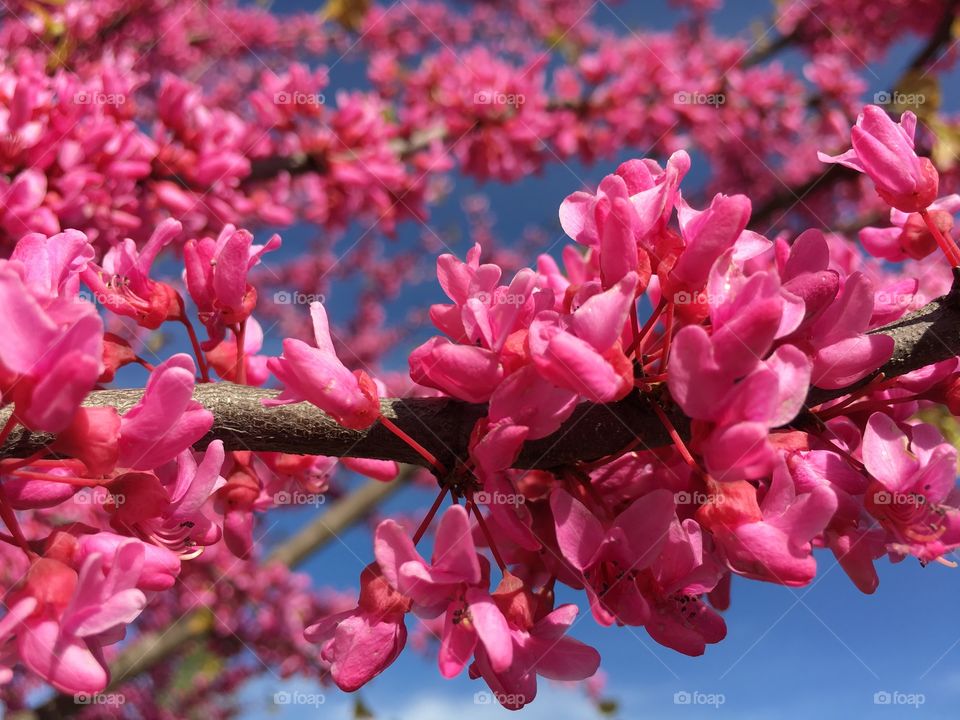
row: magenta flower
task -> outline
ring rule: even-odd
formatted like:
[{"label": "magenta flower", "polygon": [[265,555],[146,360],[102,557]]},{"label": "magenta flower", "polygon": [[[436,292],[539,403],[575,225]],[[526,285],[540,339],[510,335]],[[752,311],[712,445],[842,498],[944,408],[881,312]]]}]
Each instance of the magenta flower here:
[{"label": "magenta flower", "polygon": [[[824,486],[814,487],[809,493],[797,494],[793,479],[782,459],[774,469],[770,486],[759,505],[753,498],[755,490],[743,481],[735,483],[717,483],[721,492],[740,492],[739,496],[748,498],[742,505],[726,507],[726,493],[712,508],[713,512],[700,517],[702,523],[709,528],[720,551],[733,572],[751,578],[789,586],[804,586],[812,580],[816,572],[816,562],[812,554],[812,541],[823,532],[837,508],[837,496]],[[731,494],[729,498],[739,497]]]},{"label": "magenta flower", "polygon": [[592,285],[593,295],[585,287],[580,305],[569,315],[561,315],[553,311],[542,311],[531,324],[528,337],[530,356],[537,371],[554,385],[574,391],[594,402],[608,402],[623,398],[633,386],[633,369],[622,348],[621,337],[634,297],[638,276],[632,271],[610,289],[601,292],[598,284]]},{"label": "magenta flower", "polygon": [[918,212],[930,206],[937,197],[939,176],[930,159],[918,157],[914,148],[914,137],[916,129],[916,116],[911,112],[904,112],[899,124],[894,123],[882,108],[868,104],[860,114],[851,133],[852,149],[838,156],[829,156],[821,152],[817,155],[822,162],[838,163],[868,175],[875,185],[879,195],[890,206],[907,213]]},{"label": "magenta flower", "polygon": [[[0,264],[0,305],[5,309],[0,315],[0,335],[5,339],[0,345],[0,390],[5,404],[13,401],[18,420],[32,430],[58,432],[68,425],[84,397],[94,386],[103,368],[103,323],[92,304],[69,298],[50,298],[51,285],[39,279],[45,272],[34,275],[39,294],[34,293],[32,284],[20,274],[26,266],[19,260]],[[62,282],[68,285],[72,282],[67,276]]]},{"label": "magenta flower", "polygon": [[167,219],[158,225],[148,242],[139,251],[134,240],[128,238],[108,251],[104,257],[101,268],[91,262],[82,274],[82,279],[95,295],[100,303],[119,315],[130,317],[143,327],[155,329],[168,319],[177,318],[181,313],[178,295],[170,285],[150,279],[151,267],[157,256],[181,231],[181,223],[172,219]]},{"label": "magenta flower", "polygon": [[565,560],[579,572],[589,599],[594,618],[602,625],[644,625],[650,617],[650,607],[638,581],[643,571],[654,562],[667,538],[667,533],[674,516],[675,504],[671,493],[666,490],[655,490],[634,501],[605,528],[593,513],[563,489],[557,489],[550,496],[558,546]]},{"label": "magenta flower", "polygon": [[426,617],[435,617],[445,612],[439,657],[440,672],[447,678],[456,676],[470,660],[479,644],[485,649],[496,671],[506,671],[513,659],[513,648],[506,620],[489,593],[489,565],[476,552],[469,518],[463,506],[453,505],[445,512],[438,527],[431,564],[426,563],[417,552],[412,541],[400,525],[391,520],[384,521],[378,526],[375,537],[375,554],[384,576],[395,589],[412,600],[414,613]]},{"label": "magenta flower", "polygon": [[17,644],[19,655],[26,666],[59,690],[66,693],[101,691],[109,682],[109,672],[102,654],[102,647],[122,639],[126,625],[132,622],[146,606],[146,597],[136,586],[143,566],[144,556],[143,545],[138,541],[130,539],[117,547],[106,570],[106,558],[98,553],[89,554],[82,562],[79,573],[58,559],[41,558],[33,562],[22,591],[11,605],[10,615],[18,619]]},{"label": "magenta flower", "polygon": [[123,415],[121,422],[118,466],[137,470],[149,470],[172,460],[203,437],[213,425],[213,414],[193,399],[195,380],[195,366],[192,357],[183,353],[174,355],[152,371],[143,395],[138,403]]},{"label": "magenta flower", "polygon": [[277,398],[263,401],[264,405],[271,406],[307,401],[329,414],[342,426],[357,430],[364,429],[375,423],[380,416],[378,391],[373,379],[362,370],[349,371],[336,355],[330,334],[328,318],[322,303],[312,302],[310,308],[317,348],[312,347],[300,340],[288,338],[283,341],[283,356],[268,359],[268,368],[284,385],[283,391]]},{"label": "magenta flower", "polygon": [[474,664],[470,668],[471,677],[480,676],[485,680],[499,702],[508,709],[516,710],[533,701],[537,691],[537,675],[559,681],[579,681],[593,676],[599,667],[600,655],[594,648],[565,635],[579,611],[575,604],[565,604],[534,621],[529,611],[510,613],[514,623],[509,630],[513,647],[513,660],[507,669],[498,671],[485,648],[478,647]]},{"label": "magenta flower", "polygon": [[706,283],[712,266],[722,254],[732,247],[745,229],[751,213],[751,201],[745,196],[716,194],[709,207],[701,211],[694,210],[680,198],[678,205],[678,216],[684,248],[669,274],[670,293],[685,289],[699,290]]},{"label": "magenta flower", "polygon": [[705,652],[706,645],[720,642],[726,635],[726,626],[723,618],[703,601],[702,596],[715,588],[724,571],[709,552],[705,553],[702,530],[694,520],[673,518],[665,542],[659,555],[642,577],[640,584],[651,607],[651,613],[645,627],[650,636],[660,644],[690,656],[699,656]]},{"label": "magenta flower", "polygon": [[360,598],[356,608],[329,616],[306,628],[304,635],[309,642],[320,644],[320,658],[329,665],[331,677],[342,691],[351,692],[357,690],[385,669],[398,657],[406,642],[407,632],[403,619],[410,606],[410,600],[392,588],[376,564],[369,564],[361,574]]},{"label": "magenta flower", "polygon": [[177,455],[175,468],[169,463],[157,468],[155,473],[136,472],[123,474],[108,483],[110,491],[123,497],[123,502],[116,505],[111,518],[111,525],[120,532],[136,536],[177,553],[186,559],[199,555],[203,548],[218,541],[221,536],[220,527],[203,512],[203,507],[224,481],[220,474],[224,459],[223,441],[215,440],[208,446],[200,463],[195,460],[193,450],[187,449]]},{"label": "magenta flower", "polygon": [[[890,222],[892,226],[887,228],[865,227],[859,231],[859,239],[866,250],[875,257],[894,262],[899,262],[909,257],[918,260],[926,257],[937,250],[938,244],[920,213],[907,213],[892,207],[890,214]],[[953,215],[960,210],[960,195],[952,194],[932,202],[928,209],[930,217],[944,235],[948,235],[954,224]]]},{"label": "magenta flower", "polygon": [[81,274],[94,257],[94,250],[83,233],[76,230],[67,230],[49,237],[38,233],[27,234],[19,240],[10,256],[10,260],[21,264],[20,273],[24,281],[39,298],[51,299],[59,297],[72,298],[78,294]]},{"label": "magenta flower", "polygon": [[250,270],[259,263],[263,254],[280,248],[281,240],[275,233],[265,245],[252,245],[253,237],[249,232],[226,224],[216,240],[209,238],[187,240],[184,246],[184,278],[190,295],[197,307],[201,320],[206,327],[210,338],[205,349],[210,349],[223,339],[226,325],[242,322],[252,313],[257,297],[255,288],[248,283],[247,277]]},{"label": "magenta flower", "polygon": [[954,494],[957,460],[957,449],[946,442],[933,426],[921,423],[909,427],[909,435],[903,431],[893,419],[882,413],[874,413],[870,417],[863,435],[862,454],[865,467],[875,480],[866,491],[865,506],[888,533],[888,547],[891,552],[914,555],[924,562],[936,559],[960,545],[960,512],[945,503]]}]

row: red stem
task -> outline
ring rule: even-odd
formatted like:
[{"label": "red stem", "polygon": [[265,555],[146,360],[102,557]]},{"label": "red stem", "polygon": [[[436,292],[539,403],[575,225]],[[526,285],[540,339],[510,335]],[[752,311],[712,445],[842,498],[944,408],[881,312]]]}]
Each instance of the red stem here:
[{"label": "red stem", "polygon": [[927,209],[923,209],[919,213],[924,220],[930,232],[934,237],[941,250],[952,267],[960,267],[960,251],[957,247],[949,232],[944,236],[940,229],[936,224],[930,215]]},{"label": "red stem", "polygon": [[425,533],[436,514],[448,490],[448,487],[443,487],[429,510],[415,533],[413,537],[414,546],[418,543]]},{"label": "red stem", "polygon": [[446,468],[440,463],[436,457],[391,421],[385,416],[381,415],[379,419],[381,423],[395,435],[417,452],[442,475],[446,474]]},{"label": "red stem", "polygon": [[31,549],[27,540],[23,534],[18,522],[14,511],[9,504],[3,489],[2,485],[0,485],[0,516],[10,531],[13,538],[16,542],[31,560],[36,554]]},{"label": "red stem", "polygon": [[246,319],[238,324],[238,330],[235,335],[236,339],[237,355],[237,366],[236,375],[238,384],[246,384],[246,373],[244,348],[246,327],[247,322]]},{"label": "red stem", "polygon": [[667,431],[677,449],[683,458],[692,469],[699,474],[704,474],[676,430],[672,423],[664,412],[655,401],[650,404]]},{"label": "red stem", "polygon": [[187,330],[193,350],[197,360],[202,382],[210,382],[209,372],[207,366],[204,353],[201,348],[198,338],[191,322],[183,310],[183,302],[181,298],[181,313],[180,320]]},{"label": "red stem", "polygon": [[473,499],[472,491],[468,491],[467,496],[468,502],[478,522],[480,529],[487,541],[491,551],[499,568],[502,572],[506,573],[506,566],[497,548],[492,536],[480,511]]},{"label": "red stem", "polygon": [[667,368],[667,364],[669,360],[669,355],[674,323],[674,313],[675,307],[673,303],[667,305],[666,313],[663,349],[661,354],[660,363],[660,371],[665,375]]},{"label": "red stem", "polygon": [[666,300],[662,298],[640,331],[639,336],[635,336],[633,343],[626,353],[628,356],[635,351],[638,358],[642,355],[644,341],[649,333],[656,324],[666,304]]},{"label": "red stem", "polygon": [[844,407],[830,408],[826,411],[818,414],[822,421],[826,421],[838,416],[858,412],[863,412],[869,410],[883,411],[888,405],[909,402],[915,402],[927,399],[920,396],[908,396],[896,398],[878,399],[857,404],[849,405]]}]

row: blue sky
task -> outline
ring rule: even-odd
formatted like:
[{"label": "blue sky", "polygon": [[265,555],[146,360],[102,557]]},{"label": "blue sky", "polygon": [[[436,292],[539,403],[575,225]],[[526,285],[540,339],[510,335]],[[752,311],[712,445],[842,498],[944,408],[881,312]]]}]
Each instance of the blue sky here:
[{"label": "blue sky", "polygon": [[[848,580],[829,553],[818,555],[820,574],[811,587],[794,589],[734,579],[732,608],[726,613],[729,637],[699,658],[688,658],[656,645],[641,628],[600,628],[583,611],[572,635],[599,648],[609,680],[607,694],[621,703],[620,717],[693,718],[846,718],[852,716],[912,718],[954,718],[960,697],[960,629],[954,609],[959,571],[937,565],[921,568],[911,560],[895,566],[880,562],[881,585],[874,597],[862,596]],[[468,178],[456,177],[456,192],[432,214],[429,224],[439,232],[454,225],[466,229],[460,203],[467,194],[481,190],[488,194],[498,219],[498,235],[518,238],[525,225],[541,225],[559,241],[556,209],[564,196],[583,185],[590,186],[617,165],[615,161],[591,168],[575,163],[551,166],[544,174],[511,186],[494,183],[481,187]],[[432,660],[410,651],[360,694],[378,717],[470,720],[505,716],[507,712],[493,705],[474,703],[474,694],[486,686],[464,679],[442,681]],[[246,687],[241,697],[249,718],[351,718],[352,698],[330,688],[319,689],[301,680],[282,682],[270,674]],[[306,568],[317,584],[352,589],[362,566],[371,558],[369,532],[355,528],[311,559]],[[592,710],[579,692],[541,682],[539,698],[523,713],[533,720],[589,716]],[[599,7],[598,17],[617,15],[630,27],[667,29],[677,16],[663,0]],[[748,34],[748,22],[769,16],[767,2],[730,1],[714,22],[721,31]],[[888,87],[917,43],[906,42],[865,75],[872,85],[866,97]],[[391,308],[391,316],[401,320],[413,306],[441,299],[434,282],[409,292]],[[330,74],[332,87],[351,87],[361,82],[362,66],[344,61]],[[411,488],[389,502],[388,508],[407,510],[429,504],[431,494]],[[303,249],[308,232],[302,227],[284,232],[284,255],[291,256]],[[350,304],[351,288],[336,288],[327,303],[335,320]],[[296,511],[268,537],[273,541],[290,532],[313,511]],[[423,230],[411,222],[400,233],[399,247],[404,247]],[[276,692],[303,693],[292,697],[312,704],[275,705]],[[281,11],[316,7],[308,2],[278,2],[273,7]],[[391,369],[403,369],[403,352],[390,356]],[[343,247],[367,228],[355,227],[344,238]],[[469,240],[462,234],[454,250],[464,253]],[[266,351],[277,352],[279,338],[270,338]],[[642,147],[625,151],[621,159],[642,154]],[[796,67],[799,58],[787,53],[783,62]],[[584,605],[577,595],[562,599]],[[317,692],[323,693],[323,705],[315,704]],[[691,705],[674,702],[690,697]]]}]

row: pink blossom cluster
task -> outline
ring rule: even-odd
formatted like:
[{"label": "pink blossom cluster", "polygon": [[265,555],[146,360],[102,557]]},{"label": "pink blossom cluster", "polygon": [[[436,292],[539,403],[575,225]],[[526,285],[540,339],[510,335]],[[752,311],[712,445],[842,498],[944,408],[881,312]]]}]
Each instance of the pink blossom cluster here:
[{"label": "pink blossom cluster", "polygon": [[[643,626],[654,640],[683,654],[698,655],[727,635],[724,619],[732,575],[789,586],[807,586],[817,573],[813,548],[829,548],[858,589],[871,594],[879,583],[873,562],[884,555],[953,564],[944,556],[960,546],[960,496],[955,486],[958,450],[914,414],[931,403],[957,407],[958,367],[955,357],[891,379],[875,372],[893,355],[894,338],[869,332],[901,317],[912,307],[919,282],[901,277],[892,282],[868,264],[858,270],[838,238],[810,229],[789,242],[747,230],[752,204],[746,196],[717,194],[705,209],[689,206],[680,189],[691,159],[680,150],[662,167],[650,160],[629,160],[601,182],[596,193],[575,192],[559,208],[562,229],[581,246],[563,249],[564,273],[550,255],[507,278],[474,247],[464,262],[448,254],[438,258],[437,277],[450,302],[431,306],[430,317],[440,332],[409,355],[412,379],[449,397],[487,408],[473,429],[468,455],[450,467],[420,447],[442,486],[436,502],[413,537],[393,519],[381,522],[375,533],[375,561],[363,571],[357,608],[326,617],[306,631],[341,689],[354,691],[389,666],[406,646],[408,613],[429,621],[440,639],[437,662],[445,678],[464,671],[484,680],[505,706],[515,710],[535,698],[537,675],[560,680],[581,680],[594,674],[599,658],[592,649],[564,636],[577,607],[553,604],[556,583],[583,590],[598,624]],[[913,151],[913,116],[896,124],[878,107],[869,106],[853,129],[853,149],[836,159],[866,173],[885,202],[924,220],[928,255],[939,248],[952,267],[960,265],[948,225],[933,218],[953,201],[937,198],[937,172]],[[285,386],[279,402],[308,400],[351,429],[369,427],[380,413],[375,382],[363,371],[348,372],[330,344],[325,310],[312,305],[316,348],[290,339],[269,367]],[[672,443],[652,448],[640,434],[619,453],[546,471],[513,470],[525,443],[558,433],[581,403],[607,403],[645,397]],[[449,491],[454,501],[438,523],[429,563],[415,547]],[[690,426],[686,441],[667,411],[676,406]],[[637,303],[647,301],[654,311],[641,328]],[[486,545],[502,577],[495,583],[492,566],[477,544]],[[808,399],[816,391],[838,391],[821,402]]]}]

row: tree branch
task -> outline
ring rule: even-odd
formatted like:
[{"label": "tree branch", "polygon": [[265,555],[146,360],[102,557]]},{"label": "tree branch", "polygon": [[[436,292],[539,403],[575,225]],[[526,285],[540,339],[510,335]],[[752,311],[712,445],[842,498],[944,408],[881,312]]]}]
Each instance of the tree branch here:
[{"label": "tree branch", "polygon": [[[278,392],[223,382],[197,385],[193,397],[212,412],[215,419],[211,431],[194,446],[200,450],[217,438],[230,450],[272,451],[299,454],[373,458],[423,466],[423,458],[379,423],[363,431],[346,430],[320,410],[306,403],[270,408],[262,407],[261,399],[275,397]],[[615,453],[639,436],[648,448],[670,445],[670,440],[649,403],[660,401],[676,427],[686,437],[688,422],[663,389],[655,400],[635,392],[622,401],[604,405],[582,403],[558,431],[545,438],[526,443],[514,467],[551,469],[577,461],[592,461]],[[873,331],[894,337],[895,349],[892,358],[878,371],[891,378],[960,354],[960,285],[955,281],[951,292],[896,322]],[[389,398],[381,401],[382,413],[451,468],[457,458],[466,458],[470,434],[477,420],[485,414],[487,407],[446,398]],[[52,436],[17,428],[0,448],[0,457],[28,457],[51,442]],[[85,405],[115,407],[123,414],[142,397],[142,389],[96,390],[85,400]],[[807,402],[808,407],[845,395],[869,381],[868,377],[850,387],[837,390],[811,389]],[[0,413],[0,423],[5,422],[11,412],[9,407]]]}]

